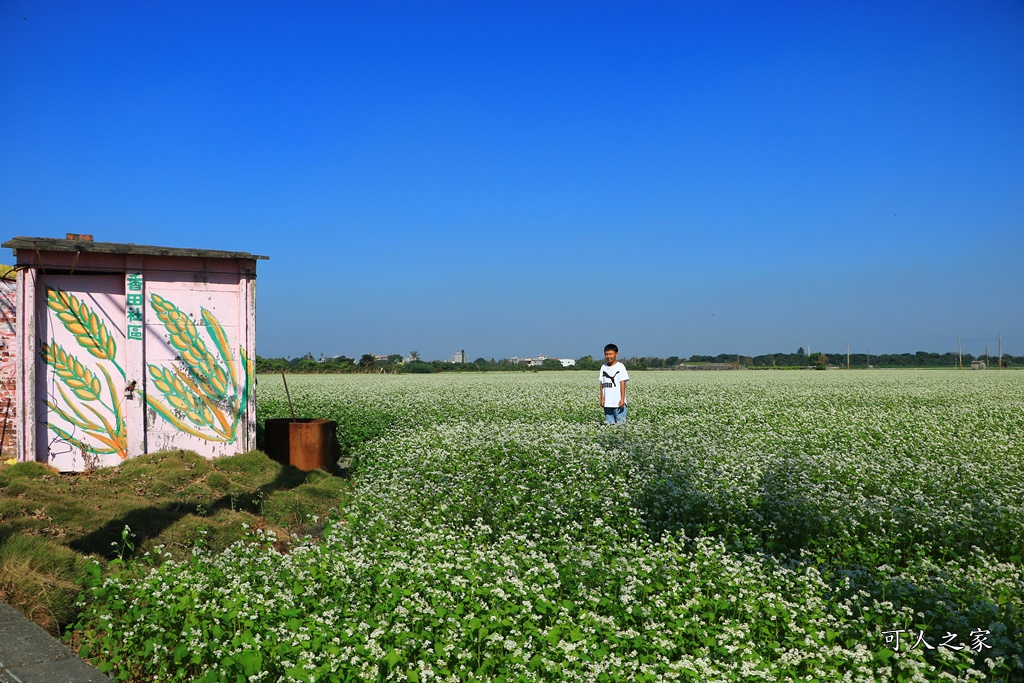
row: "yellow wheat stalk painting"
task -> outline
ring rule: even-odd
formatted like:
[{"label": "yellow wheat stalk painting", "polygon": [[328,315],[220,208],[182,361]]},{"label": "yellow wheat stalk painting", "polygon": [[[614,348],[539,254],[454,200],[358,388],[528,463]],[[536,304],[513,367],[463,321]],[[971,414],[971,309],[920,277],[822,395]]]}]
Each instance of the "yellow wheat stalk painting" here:
[{"label": "yellow wheat stalk painting", "polygon": [[218,355],[214,354],[200,335],[195,323],[171,301],[152,292],[150,299],[152,309],[167,331],[169,344],[176,350],[183,367],[166,368],[150,363],[148,370],[152,384],[162,396],[162,400],[148,393],[145,400],[152,409],[180,430],[207,441],[232,442],[236,440],[238,424],[247,407],[249,387],[255,371],[241,347],[239,351],[244,374],[243,383],[239,383],[230,346],[222,326],[211,311],[201,308],[202,326],[209,336]]},{"label": "yellow wheat stalk painting", "polygon": [[53,367],[55,375],[62,380],[75,395],[75,396],[84,401],[100,401],[101,386],[97,377],[76,358],[67,353],[59,344],[53,342],[42,346],[42,352],[45,362]]},{"label": "yellow wheat stalk painting", "polygon": [[[151,297],[151,302],[159,320],[164,324],[169,336],[169,342],[180,354],[180,358],[203,388],[204,392],[218,400],[224,399],[228,391],[228,374],[218,363],[216,358],[209,352],[205,343],[198,335],[195,324],[173,303],[154,293]],[[220,330],[220,326],[209,312],[203,309],[204,322],[209,326],[208,316]],[[225,358],[230,367],[230,355]]]},{"label": "yellow wheat stalk painting", "polygon": [[112,362],[120,370],[116,362],[116,345],[114,339],[109,333],[101,318],[85,304],[72,294],[60,289],[47,287],[47,306],[56,313],[57,317],[66,329],[76,337],[78,344],[96,358]]},{"label": "yellow wheat stalk painting", "polygon": [[46,287],[47,305],[66,330],[74,336],[79,346],[95,358],[106,363],[98,365],[104,381],[78,359],[55,341],[42,344],[41,351],[44,362],[53,369],[53,374],[63,385],[56,385],[61,401],[52,396],[44,403],[50,410],[76,429],[76,433],[52,423],[47,426],[61,438],[81,450],[97,454],[118,454],[122,459],[127,457],[127,442],[126,423],[120,402],[120,396],[105,365],[110,364],[124,380],[125,373],[116,360],[116,343],[100,316],[74,295],[61,289]]}]

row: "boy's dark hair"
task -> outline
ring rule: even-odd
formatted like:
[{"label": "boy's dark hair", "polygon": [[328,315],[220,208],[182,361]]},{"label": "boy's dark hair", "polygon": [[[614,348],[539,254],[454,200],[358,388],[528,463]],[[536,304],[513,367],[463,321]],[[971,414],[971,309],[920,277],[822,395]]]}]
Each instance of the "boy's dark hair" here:
[{"label": "boy's dark hair", "polygon": [[616,353],[616,355],[619,351],[617,345],[613,344],[609,343],[611,344],[607,344],[604,348],[605,353],[606,352],[610,350]]}]

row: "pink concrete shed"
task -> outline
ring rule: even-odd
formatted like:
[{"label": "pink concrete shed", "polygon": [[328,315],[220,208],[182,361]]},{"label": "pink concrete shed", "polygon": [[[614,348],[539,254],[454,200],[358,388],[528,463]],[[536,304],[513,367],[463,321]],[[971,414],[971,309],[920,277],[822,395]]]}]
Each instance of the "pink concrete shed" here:
[{"label": "pink concrete shed", "polygon": [[186,448],[211,458],[255,449],[255,282],[257,261],[268,257],[241,252],[188,249],[90,241],[92,237],[68,235],[70,239],[17,237],[2,244],[14,250],[17,264],[16,388],[18,459],[45,462],[62,471],[80,471],[114,464],[143,453]]}]

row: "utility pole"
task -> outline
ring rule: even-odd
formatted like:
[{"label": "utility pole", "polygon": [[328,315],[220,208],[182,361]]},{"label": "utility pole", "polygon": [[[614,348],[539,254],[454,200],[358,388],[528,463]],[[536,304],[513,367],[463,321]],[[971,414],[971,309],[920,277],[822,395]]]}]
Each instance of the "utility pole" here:
[{"label": "utility pole", "polygon": [[985,347],[985,362],[986,368],[990,365],[989,348],[987,344]]},{"label": "utility pole", "polygon": [[847,343],[847,368],[849,371],[850,367],[850,345],[848,341]]},{"label": "utility pole", "polygon": [[959,369],[962,370],[963,369],[962,358],[962,351],[961,340],[958,336],[958,347],[959,365]]},{"label": "utility pole", "polygon": [[999,356],[998,365],[998,369],[1003,369],[1002,362],[1002,352],[1001,339],[1001,335],[999,335],[998,340],[998,358]]}]

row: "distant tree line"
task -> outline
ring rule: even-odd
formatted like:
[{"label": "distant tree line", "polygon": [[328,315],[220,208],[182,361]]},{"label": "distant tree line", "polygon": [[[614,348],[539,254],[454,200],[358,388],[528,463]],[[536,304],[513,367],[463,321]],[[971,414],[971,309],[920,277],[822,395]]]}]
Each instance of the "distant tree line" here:
[{"label": "distant tree line", "polygon": [[[843,352],[806,354],[801,346],[795,353],[778,353],[750,356],[733,354],[705,355],[693,355],[681,362],[692,364],[737,364],[755,368],[847,367],[847,354]],[[850,353],[848,366],[856,368],[950,368],[959,366],[960,358],[956,352],[939,353],[920,351],[916,353],[878,354]],[[643,357],[626,361],[627,367],[638,369],[656,369],[674,366],[673,358],[665,359]],[[1013,356],[1005,354],[1001,358],[1004,367],[1018,364],[1024,367],[1024,356]],[[962,357],[963,366],[968,367],[973,360],[985,360],[985,356],[978,357],[965,353]],[[996,367],[998,356],[988,356],[990,367]]]},{"label": "distant tree line", "polygon": [[[354,373],[417,373],[501,371],[508,372],[548,371],[593,371],[600,368],[602,361],[589,355],[577,359],[574,366],[564,367],[558,359],[548,358],[538,367],[508,359],[480,358],[468,363],[455,363],[445,360],[423,361],[415,351],[406,360],[398,353],[382,358],[367,353],[357,359],[344,356],[316,358],[310,354],[297,358],[256,358],[257,373],[296,373],[319,374]],[[736,364],[755,369],[766,369],[846,367],[847,357],[845,353],[807,353],[801,348],[795,353],[777,353],[754,356],[732,354],[706,355],[693,355],[688,358],[673,356],[665,358],[644,356],[621,359],[628,369],[636,370],[676,368],[683,364]],[[958,354],[919,351],[915,353],[887,354],[850,354],[850,368],[950,368],[959,366]],[[1003,354],[1003,367],[1024,366],[1024,357]],[[971,361],[986,358],[963,353],[963,367],[969,367]],[[998,358],[989,355],[989,367],[996,367]]]}]

